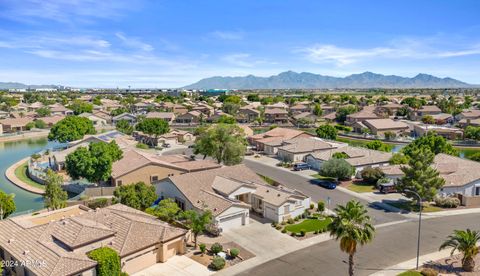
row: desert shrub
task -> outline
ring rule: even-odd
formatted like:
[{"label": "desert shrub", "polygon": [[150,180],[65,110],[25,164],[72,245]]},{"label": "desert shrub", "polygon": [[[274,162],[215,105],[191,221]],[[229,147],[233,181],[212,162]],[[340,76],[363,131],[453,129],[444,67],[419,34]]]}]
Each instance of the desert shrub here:
[{"label": "desert shrub", "polygon": [[94,200],[87,203],[88,207],[92,209],[102,208],[107,206],[108,204],[108,199],[106,198],[98,198]]},{"label": "desert shrub", "polygon": [[439,273],[435,270],[431,268],[425,268],[423,269],[422,269],[420,273],[424,276],[437,276],[438,274]]},{"label": "desert shrub", "polygon": [[376,184],[378,180],[385,176],[381,169],[377,167],[378,168],[366,168],[362,170],[361,175],[362,179],[366,182],[370,184]]},{"label": "desert shrub", "polygon": [[300,217],[298,216],[294,218],[295,221],[299,221],[300,219]]},{"label": "desert shrub", "polygon": [[202,243],[200,245],[199,243],[199,248],[203,256],[204,253],[205,255],[206,249],[206,245]]},{"label": "desert shrub", "polygon": [[436,197],[434,200],[436,205],[439,207],[446,208],[456,208],[460,205],[460,201],[458,198],[452,197]]},{"label": "desert shrub", "polygon": [[142,143],[138,143],[136,146],[137,148],[142,149],[149,149],[149,146],[146,144]]},{"label": "desert shrub", "polygon": [[278,225],[279,226],[276,226],[277,231],[278,230],[282,229],[282,226]]},{"label": "desert shrub", "polygon": [[239,254],[240,253],[239,249],[235,248],[231,248],[230,251],[230,255],[232,258],[236,258]]},{"label": "desert shrub", "polygon": [[214,243],[211,247],[210,250],[213,252],[211,253],[217,254],[223,250],[223,246],[222,245],[218,243]]},{"label": "desert shrub", "polygon": [[319,201],[317,204],[317,211],[321,212],[325,211],[325,203],[323,201]]},{"label": "desert shrub", "polygon": [[210,268],[216,271],[223,269],[225,266],[225,260],[221,257],[217,256],[213,258],[211,263],[210,264]]},{"label": "desert shrub", "polygon": [[287,231],[284,227],[284,229],[282,229],[281,233],[287,233]]},{"label": "desert shrub", "polygon": [[312,203],[311,202],[310,207],[311,210],[314,209],[314,204]]},{"label": "desert shrub", "polygon": [[293,218],[289,218],[287,221],[288,224],[293,224],[294,223],[294,219]]}]

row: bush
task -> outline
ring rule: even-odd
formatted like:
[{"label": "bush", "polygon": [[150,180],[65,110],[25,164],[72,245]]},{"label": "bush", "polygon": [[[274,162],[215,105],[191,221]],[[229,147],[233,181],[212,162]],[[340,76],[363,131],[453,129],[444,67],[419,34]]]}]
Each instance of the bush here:
[{"label": "bush", "polygon": [[286,225],[287,223],[285,220],[281,222],[281,225]]},{"label": "bush", "polygon": [[321,212],[325,211],[325,203],[323,201],[319,201],[317,204],[317,211]]},{"label": "bush", "polygon": [[279,225],[275,227],[277,230],[283,229],[281,228],[283,227]]},{"label": "bush", "polygon": [[230,255],[232,258],[236,258],[239,254],[240,250],[239,252],[239,249],[235,248],[231,248],[230,251]]},{"label": "bush", "polygon": [[288,224],[293,224],[294,223],[294,219],[293,218],[289,218],[287,221]]},{"label": "bush", "polygon": [[370,184],[376,184],[378,180],[384,177],[384,175],[383,171],[379,168],[378,167],[376,168],[366,168],[362,170],[361,175],[362,179],[366,182]]},{"label": "bush", "polygon": [[210,264],[210,268],[216,271],[223,269],[225,266],[225,260],[221,257],[217,256],[213,258],[211,263]]},{"label": "bush", "polygon": [[302,236],[302,237],[306,235],[306,230],[305,229],[301,229],[300,232],[300,236]]},{"label": "bush", "polygon": [[437,197],[434,199],[436,206],[444,208],[456,208],[460,205],[460,201],[458,198],[452,197]]},{"label": "bush", "polygon": [[315,234],[319,234],[319,230],[315,230],[314,233]]},{"label": "bush", "polygon": [[222,245],[218,243],[214,243],[211,247],[210,250],[213,252],[211,253],[217,254],[223,250],[223,246]]},{"label": "bush", "polygon": [[272,222],[271,225],[272,227],[276,227],[278,224],[276,222]]},{"label": "bush", "polygon": [[102,208],[107,206],[108,204],[108,199],[106,198],[98,198],[94,200],[87,203],[88,207],[92,209]]},{"label": "bush", "polygon": [[439,273],[435,270],[431,268],[424,268],[420,273],[424,276],[437,276],[438,274]]},{"label": "bush", "polygon": [[312,203],[311,202],[309,210],[310,208],[311,210],[314,209],[314,204]]},{"label": "bush", "polygon": [[119,275],[121,271],[120,258],[116,251],[110,248],[106,247],[102,247],[92,251],[88,253],[88,257],[98,263],[96,269],[96,275],[101,276]]},{"label": "bush", "polygon": [[287,231],[284,227],[284,229],[282,229],[281,233],[285,233],[283,234],[287,233]]},{"label": "bush", "polygon": [[205,255],[206,249],[206,245],[202,243],[200,245],[199,243],[199,248],[203,256],[204,253]]},{"label": "bush", "polygon": [[337,130],[349,132],[352,132],[353,129],[351,127],[342,125],[334,125],[334,126]]},{"label": "bush", "polygon": [[137,148],[142,149],[149,149],[149,146],[143,143],[138,143],[136,146]]},{"label": "bush", "polygon": [[340,179],[350,179],[353,174],[355,170],[350,164],[343,159],[341,159],[333,158],[323,163],[319,174],[323,176],[334,177]]},{"label": "bush", "polygon": [[298,222],[300,220],[300,216],[298,216],[294,218],[294,221]]}]

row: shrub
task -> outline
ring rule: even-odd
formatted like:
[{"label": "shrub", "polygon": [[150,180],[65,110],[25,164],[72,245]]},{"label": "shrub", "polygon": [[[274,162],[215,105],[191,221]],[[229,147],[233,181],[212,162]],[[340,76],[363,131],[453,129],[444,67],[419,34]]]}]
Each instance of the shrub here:
[{"label": "shrub", "polygon": [[319,234],[319,230],[315,230],[314,233],[315,234]]},{"label": "shrub", "polygon": [[287,220],[288,225],[289,224],[293,224],[294,223],[294,219],[290,218]]},{"label": "shrub", "polygon": [[149,146],[146,144],[142,143],[138,143],[136,146],[137,148],[142,149],[149,149]]},{"label": "shrub", "polygon": [[272,227],[276,227],[277,225],[277,223],[276,222],[272,222],[271,225]]},{"label": "shrub", "polygon": [[106,198],[98,198],[94,200],[87,203],[88,207],[92,209],[102,208],[107,206],[108,204],[108,199]]},{"label": "shrub", "polygon": [[218,243],[214,243],[211,247],[210,250],[213,252],[211,253],[217,254],[223,250],[223,246],[222,245]]},{"label": "shrub", "polygon": [[341,159],[333,158],[323,163],[319,174],[323,176],[334,177],[340,179],[350,179],[353,174],[355,170],[350,164],[343,159]]},{"label": "shrub", "polygon": [[278,225],[279,226],[276,226],[277,231],[278,230],[282,229],[282,226]]},{"label": "shrub", "polygon": [[352,132],[353,129],[351,127],[342,125],[334,125],[334,126],[337,130],[349,132]]},{"label": "shrub", "polygon": [[319,201],[317,204],[317,211],[321,212],[325,211],[325,203],[323,201]]},{"label": "shrub", "polygon": [[299,221],[300,217],[298,216],[294,218],[294,221]]},{"label": "shrub", "polygon": [[370,184],[376,184],[378,180],[385,176],[384,175],[383,171],[379,168],[378,167],[376,168],[366,168],[362,170],[361,175],[362,179],[366,182]]},{"label": "shrub", "polygon": [[202,243],[200,245],[199,243],[199,248],[203,256],[204,253],[205,255],[206,249],[206,245]]},{"label": "shrub", "polygon": [[230,251],[230,255],[232,258],[236,258],[239,254],[240,253],[239,249],[235,248],[231,248]]},{"label": "shrub", "polygon": [[121,271],[120,258],[116,251],[110,248],[106,247],[102,247],[92,251],[88,253],[88,257],[98,263],[96,269],[96,275],[101,276],[119,275]]},{"label": "shrub", "polygon": [[293,232],[291,232],[290,235],[294,237],[297,235]]},{"label": "shrub", "polygon": [[225,260],[221,257],[217,256],[213,258],[211,263],[210,264],[210,268],[216,271],[223,269],[225,266]]},{"label": "shrub", "polygon": [[287,233],[287,231],[284,227],[284,229],[282,229],[281,233],[285,233],[283,234]]},{"label": "shrub", "polygon": [[436,205],[439,207],[446,208],[456,208],[460,205],[460,201],[458,198],[452,197],[436,197],[434,200]]},{"label": "shrub", "polygon": [[303,236],[301,237],[305,236],[306,232],[306,230],[305,229],[301,229],[300,232],[300,236]]},{"label": "shrub", "polygon": [[394,132],[388,131],[384,133],[385,139],[388,140],[392,140],[396,138],[396,133]]},{"label": "shrub", "polygon": [[310,205],[310,209],[313,210],[314,208],[314,204],[312,202]]},{"label": "shrub", "polygon": [[282,225],[286,225],[288,223],[286,221],[282,221],[281,224]]},{"label": "shrub", "polygon": [[438,274],[439,273],[435,270],[431,268],[424,268],[423,270],[422,268],[421,274],[424,276],[437,276]]}]

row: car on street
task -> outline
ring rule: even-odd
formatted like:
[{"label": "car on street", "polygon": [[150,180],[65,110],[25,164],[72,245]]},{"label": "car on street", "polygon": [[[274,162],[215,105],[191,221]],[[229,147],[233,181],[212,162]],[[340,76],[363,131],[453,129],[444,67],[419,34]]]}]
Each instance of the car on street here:
[{"label": "car on street", "polygon": [[318,185],[327,189],[335,189],[337,185],[337,182],[332,180],[318,179],[314,179],[310,181],[313,184]]},{"label": "car on street", "polygon": [[310,165],[306,163],[297,163],[293,165],[293,170],[296,171],[306,170],[310,169]]}]

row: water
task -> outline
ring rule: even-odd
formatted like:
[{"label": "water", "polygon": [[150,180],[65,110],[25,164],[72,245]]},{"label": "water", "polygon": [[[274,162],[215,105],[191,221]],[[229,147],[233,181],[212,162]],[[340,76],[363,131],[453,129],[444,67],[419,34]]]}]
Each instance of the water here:
[{"label": "water", "polygon": [[0,189],[7,193],[14,193],[17,212],[42,209],[43,207],[43,201],[42,196],[28,192],[16,186],[6,179],[5,174],[6,169],[18,161],[35,153],[44,149],[51,148],[57,146],[58,143],[50,142],[45,138],[32,139],[9,142],[0,142]]}]

